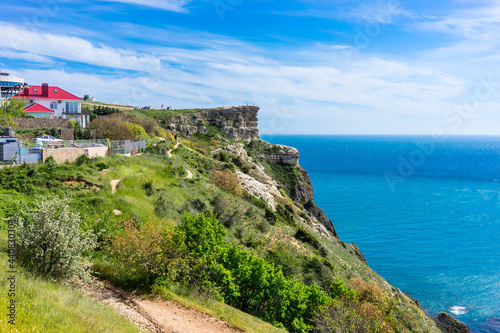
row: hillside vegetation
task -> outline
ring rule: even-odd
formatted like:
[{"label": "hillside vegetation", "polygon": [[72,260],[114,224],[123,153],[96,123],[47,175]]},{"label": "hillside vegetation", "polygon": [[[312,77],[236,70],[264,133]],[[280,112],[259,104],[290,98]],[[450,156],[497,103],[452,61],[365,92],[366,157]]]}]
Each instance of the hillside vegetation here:
[{"label": "hillside vegetation", "polygon": [[[343,242],[321,227],[313,200],[304,201],[299,192],[311,185],[301,167],[268,160],[259,161],[258,155],[278,153],[274,146],[260,141],[236,142],[207,123],[208,132],[180,138],[180,145],[175,149],[172,135],[158,140],[151,132],[147,152],[135,157],[115,156],[91,160],[83,156],[73,163],[58,164],[49,159],[43,164],[0,168],[0,215],[10,219],[27,206],[37,209],[36,197],[71,196],[70,210],[80,215],[82,231],[89,231],[96,236],[97,246],[88,254],[95,276],[108,280],[121,287],[144,293],[158,294],[171,299],[181,298],[205,308],[214,301],[226,304],[291,332],[440,332],[432,320],[408,297],[382,279],[363,262],[356,247]],[[242,185],[241,179],[246,177],[275,189],[269,194],[256,192]],[[157,120],[169,118],[159,110],[136,110],[124,107],[131,117],[144,117],[149,111]],[[250,332],[255,330],[234,319],[233,325]],[[115,194],[109,184],[113,180],[119,180]],[[215,311],[211,312],[230,321],[230,316]],[[56,284],[46,282],[49,289]],[[173,149],[171,158],[166,152]]]}]

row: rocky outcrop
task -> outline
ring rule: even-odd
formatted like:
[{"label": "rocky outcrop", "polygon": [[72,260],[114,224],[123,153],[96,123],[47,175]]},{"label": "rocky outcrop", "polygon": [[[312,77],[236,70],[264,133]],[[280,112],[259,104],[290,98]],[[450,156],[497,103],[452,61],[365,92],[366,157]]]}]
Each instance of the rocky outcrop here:
[{"label": "rocky outcrop", "polygon": [[257,115],[260,107],[252,106],[235,106],[233,107],[222,107],[204,110],[193,113],[180,114],[169,118],[166,121],[172,129],[186,135],[192,135],[206,129],[205,125],[212,125],[217,127],[221,132],[235,140],[259,140],[258,120]]},{"label": "rocky outcrop", "polygon": [[271,162],[274,162],[296,166],[298,165],[299,153],[297,149],[295,148],[283,145],[273,145],[272,153],[268,154],[263,154],[256,156],[258,159]]},{"label": "rocky outcrop", "polygon": [[187,136],[191,136],[199,132],[203,134],[207,134],[207,130],[205,126],[182,125],[181,125],[171,124],[170,127],[171,130],[181,133],[183,135]]},{"label": "rocky outcrop", "polygon": [[465,324],[457,320],[453,317],[450,315],[446,313],[440,313],[435,317],[435,321],[439,328],[445,333],[469,333],[471,332],[468,326]]},{"label": "rocky outcrop", "polygon": [[299,175],[298,179],[295,183],[293,190],[291,191],[293,200],[300,203],[328,230],[333,236],[338,237],[336,231],[332,222],[328,218],[321,208],[317,206],[314,202],[314,192],[313,187],[308,174],[302,167],[298,166],[299,170]]},{"label": "rocky outcrop", "polygon": [[367,264],[367,260],[366,259],[360,250],[355,243],[349,243],[349,245],[354,252],[358,258],[366,264]]},{"label": "rocky outcrop", "polygon": [[274,198],[270,191],[269,187],[253,178],[253,177],[247,175],[241,172],[236,172],[241,188],[249,193],[253,196],[266,202],[269,207],[275,212]]},{"label": "rocky outcrop", "polygon": [[265,168],[256,160],[248,156],[243,144],[241,143],[237,143],[233,144],[230,144],[224,147],[223,149],[236,156],[246,161],[254,168],[254,172],[261,183],[265,184],[268,188],[270,193],[274,196],[282,196],[277,187],[278,185],[276,181],[272,178],[265,172]]}]

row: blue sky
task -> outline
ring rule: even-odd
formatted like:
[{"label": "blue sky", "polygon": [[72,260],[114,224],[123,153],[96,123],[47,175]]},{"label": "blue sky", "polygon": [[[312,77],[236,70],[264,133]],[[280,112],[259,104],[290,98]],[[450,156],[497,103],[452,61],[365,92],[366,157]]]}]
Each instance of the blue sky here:
[{"label": "blue sky", "polygon": [[255,104],[262,108],[259,115],[261,134],[500,134],[500,2],[479,0],[403,1],[370,0],[364,1],[328,0],[136,0],[68,1],[64,0],[24,1],[19,5],[11,1],[0,0],[2,15],[0,19],[0,70],[22,77],[30,84],[50,83],[81,96],[88,94],[100,101],[133,105],[158,107],[162,105],[183,108]]}]

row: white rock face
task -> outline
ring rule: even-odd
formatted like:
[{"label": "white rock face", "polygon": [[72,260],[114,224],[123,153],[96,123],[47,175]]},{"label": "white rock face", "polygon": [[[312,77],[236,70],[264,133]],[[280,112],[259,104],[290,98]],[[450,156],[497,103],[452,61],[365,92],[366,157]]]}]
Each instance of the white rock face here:
[{"label": "white rock face", "polygon": [[241,188],[257,198],[262,200],[267,203],[270,208],[275,212],[274,198],[270,191],[270,186],[262,183],[258,181],[252,177],[241,172],[236,172]]},{"label": "white rock face", "polygon": [[312,217],[310,225],[315,231],[329,240],[331,240],[331,235],[323,224],[322,224],[314,217]]},{"label": "white rock face", "polygon": [[[269,176],[265,171],[264,167],[259,163],[250,157],[248,155],[242,143],[236,143],[231,145],[227,145],[224,149],[240,158],[244,159],[253,166],[254,166],[256,171],[261,178],[265,179],[265,185],[267,185],[270,193],[274,196],[278,196],[282,197],[282,195],[278,190],[276,181]],[[221,149],[217,149],[216,151],[223,150]]]}]

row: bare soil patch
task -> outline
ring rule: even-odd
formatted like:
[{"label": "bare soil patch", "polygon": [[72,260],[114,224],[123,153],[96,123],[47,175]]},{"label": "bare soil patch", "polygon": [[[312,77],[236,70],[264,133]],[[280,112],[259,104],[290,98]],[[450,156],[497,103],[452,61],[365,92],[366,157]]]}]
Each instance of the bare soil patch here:
[{"label": "bare soil patch", "polygon": [[118,183],[122,180],[120,179],[114,179],[116,180],[111,180],[110,182],[112,189],[112,194],[116,192],[117,191],[117,187]]}]

